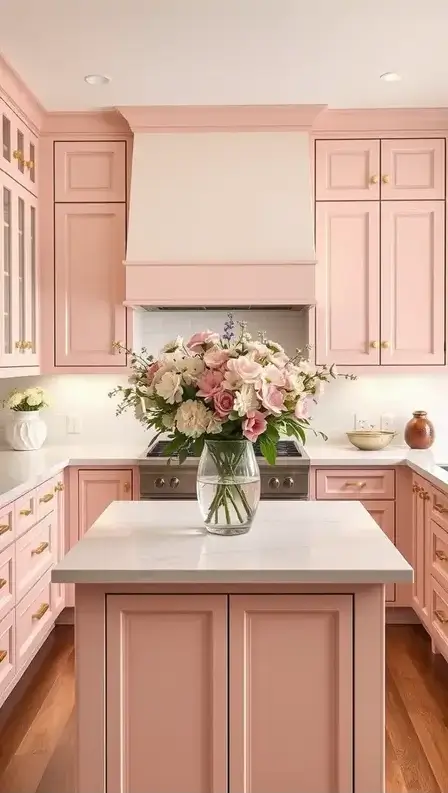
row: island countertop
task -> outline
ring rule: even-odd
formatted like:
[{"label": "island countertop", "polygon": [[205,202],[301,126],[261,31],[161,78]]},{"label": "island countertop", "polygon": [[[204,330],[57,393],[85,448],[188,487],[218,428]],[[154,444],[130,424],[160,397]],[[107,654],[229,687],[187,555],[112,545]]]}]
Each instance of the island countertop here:
[{"label": "island countertop", "polygon": [[197,503],[193,501],[126,502],[112,502],[80,542],[76,544],[53,570],[51,579],[56,582],[83,584],[128,583],[254,583],[373,584],[412,581],[412,568],[359,502],[284,502],[262,501],[251,529],[246,535],[225,537],[209,535],[203,526]]}]

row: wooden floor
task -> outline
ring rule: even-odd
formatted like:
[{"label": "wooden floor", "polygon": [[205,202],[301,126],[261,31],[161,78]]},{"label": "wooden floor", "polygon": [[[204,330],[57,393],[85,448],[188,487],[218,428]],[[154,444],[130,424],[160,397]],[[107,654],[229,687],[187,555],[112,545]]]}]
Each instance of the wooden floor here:
[{"label": "wooden floor", "polygon": [[[421,626],[389,626],[387,630],[387,727],[386,731],[387,793],[448,793],[448,666],[441,657],[432,655],[428,637]],[[32,681],[30,673],[26,691],[18,692],[13,703],[9,701],[0,712],[0,793],[74,793],[74,749],[75,745],[73,628],[67,626],[58,626],[34,665]]]}]

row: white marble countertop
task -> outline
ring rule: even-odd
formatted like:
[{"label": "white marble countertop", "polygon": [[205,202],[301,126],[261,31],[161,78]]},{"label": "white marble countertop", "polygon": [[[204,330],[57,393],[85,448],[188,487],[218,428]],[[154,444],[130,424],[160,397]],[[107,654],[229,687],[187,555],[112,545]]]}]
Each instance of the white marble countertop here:
[{"label": "white marble countertop", "polygon": [[203,526],[197,502],[142,501],[112,503],[84,536],[52,571],[52,580],[59,582],[93,583],[265,583],[365,584],[412,581],[412,569],[361,504],[356,502],[279,502],[261,501],[252,529],[246,535],[227,537],[209,535]]}]

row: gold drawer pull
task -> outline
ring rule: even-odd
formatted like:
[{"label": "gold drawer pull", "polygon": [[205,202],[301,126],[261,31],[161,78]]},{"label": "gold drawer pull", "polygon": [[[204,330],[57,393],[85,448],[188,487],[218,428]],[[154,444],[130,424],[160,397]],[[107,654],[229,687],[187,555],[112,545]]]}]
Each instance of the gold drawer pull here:
[{"label": "gold drawer pull", "polygon": [[7,584],[7,580],[3,578],[0,578],[0,589],[2,589]]},{"label": "gold drawer pull", "polygon": [[436,550],[435,552],[435,556],[441,561],[445,562],[448,561],[448,557],[446,553],[442,550]]},{"label": "gold drawer pull", "polygon": [[1,651],[0,652],[0,663],[4,661],[8,654],[7,651],[3,650]]},{"label": "gold drawer pull", "polygon": [[20,515],[24,516],[28,516],[33,513],[31,509],[23,509],[21,510],[20,511]]},{"label": "gold drawer pull", "polygon": [[58,482],[55,486],[54,488],[55,492],[60,492],[64,490],[64,485],[62,482]]},{"label": "gold drawer pull", "polygon": [[346,484],[346,486],[351,486],[356,487],[361,489],[365,487],[366,486],[366,482],[364,481],[365,482],[360,481],[356,482],[351,481],[347,481]]},{"label": "gold drawer pull", "polygon": [[434,510],[442,514],[448,513],[448,509],[444,507],[440,504],[436,503],[434,505]]},{"label": "gold drawer pull", "polygon": [[0,525],[0,536],[7,532],[11,530],[11,528],[8,523],[8,525]]},{"label": "gold drawer pull", "polygon": [[414,482],[412,489],[414,493],[419,493],[421,490],[421,488],[415,483]]},{"label": "gold drawer pull", "polygon": [[39,499],[40,504],[41,503],[46,503],[53,499],[54,497],[54,493],[48,493]]},{"label": "gold drawer pull", "polygon": [[38,620],[42,619],[42,618],[49,609],[50,607],[48,603],[43,603],[36,612],[32,615],[32,619],[34,620]]},{"label": "gold drawer pull", "polygon": [[31,551],[31,555],[39,555],[45,551],[49,546],[49,542],[42,542],[36,548]]},{"label": "gold drawer pull", "polygon": [[434,610],[434,615],[439,622],[443,624],[444,624],[448,623],[448,616],[441,610]]}]

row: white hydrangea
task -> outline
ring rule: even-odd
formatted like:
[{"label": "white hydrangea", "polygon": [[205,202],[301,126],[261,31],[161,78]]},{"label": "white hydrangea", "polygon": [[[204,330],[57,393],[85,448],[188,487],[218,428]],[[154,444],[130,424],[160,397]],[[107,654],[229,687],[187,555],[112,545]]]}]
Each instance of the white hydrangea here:
[{"label": "white hydrangea", "polygon": [[12,409],[18,406],[23,401],[24,397],[23,393],[21,392],[13,392],[9,397],[7,401],[7,407],[11,409]]},{"label": "white hydrangea", "polygon": [[198,437],[206,432],[211,420],[212,414],[205,406],[203,402],[192,400],[187,400],[178,407],[176,414],[176,423],[178,431],[189,437]]}]

